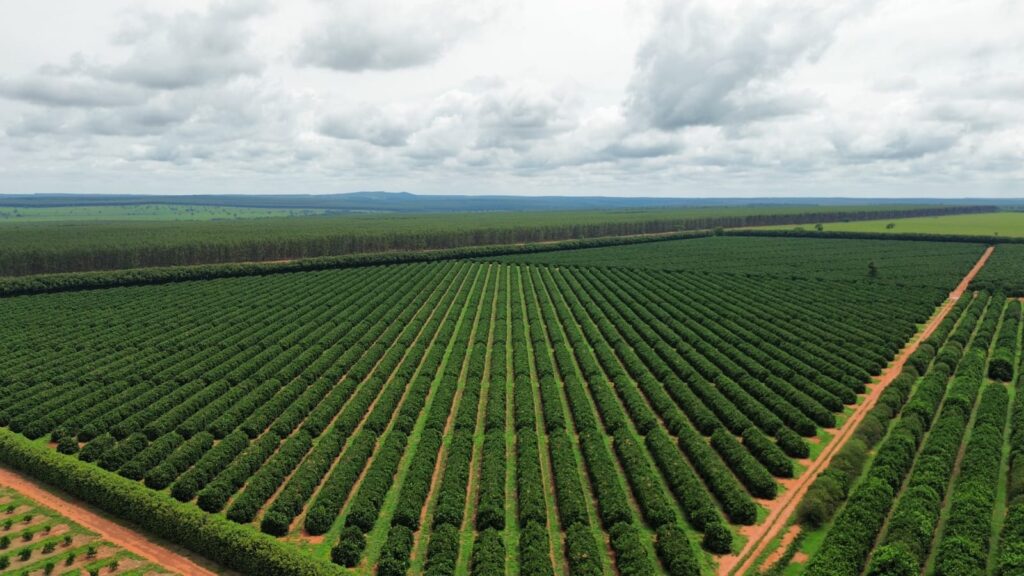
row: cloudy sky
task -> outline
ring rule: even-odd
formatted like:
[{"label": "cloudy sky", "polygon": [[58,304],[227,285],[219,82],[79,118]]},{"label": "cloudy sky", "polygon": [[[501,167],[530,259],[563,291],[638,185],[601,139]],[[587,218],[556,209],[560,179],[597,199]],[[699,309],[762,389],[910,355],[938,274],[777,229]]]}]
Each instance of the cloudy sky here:
[{"label": "cloudy sky", "polygon": [[1017,0],[294,0],[146,1],[124,0],[0,0],[0,192],[266,193],[401,190],[424,193],[692,196],[824,195],[977,197],[1024,196],[1024,2]]}]

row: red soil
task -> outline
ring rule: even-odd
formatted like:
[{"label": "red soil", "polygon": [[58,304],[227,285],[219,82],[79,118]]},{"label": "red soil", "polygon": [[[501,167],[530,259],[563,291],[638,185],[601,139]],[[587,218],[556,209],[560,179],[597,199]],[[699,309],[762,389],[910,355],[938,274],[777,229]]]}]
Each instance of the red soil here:
[{"label": "red soil", "polygon": [[782,538],[779,545],[772,553],[768,555],[762,565],[768,567],[776,563],[785,554],[786,550],[795,538],[800,533],[800,526],[796,524],[793,524]]},{"label": "red soil", "polygon": [[760,502],[767,507],[769,512],[765,521],[760,525],[744,527],[739,531],[749,539],[738,554],[724,556],[719,559],[718,575],[744,574],[752,568],[759,557],[784,528],[807,490],[820,473],[826,469],[832,458],[852,436],[853,431],[875,404],[883,391],[899,374],[908,358],[915,352],[919,344],[928,338],[948,314],[957,300],[965,293],[971,281],[984,265],[994,248],[989,246],[923,330],[903,349],[878,378],[876,383],[868,385],[867,395],[841,427],[836,431],[833,440],[823,450],[819,456],[799,478],[780,481],[786,490],[778,499]]},{"label": "red soil", "polygon": [[100,534],[102,538],[177,573],[193,576],[216,576],[217,573],[198,564],[192,559],[184,555],[154,541],[150,538],[114,521],[99,515],[83,505],[63,496],[58,496],[42,485],[16,472],[0,468],[0,484],[11,488],[46,507],[92,531]]}]

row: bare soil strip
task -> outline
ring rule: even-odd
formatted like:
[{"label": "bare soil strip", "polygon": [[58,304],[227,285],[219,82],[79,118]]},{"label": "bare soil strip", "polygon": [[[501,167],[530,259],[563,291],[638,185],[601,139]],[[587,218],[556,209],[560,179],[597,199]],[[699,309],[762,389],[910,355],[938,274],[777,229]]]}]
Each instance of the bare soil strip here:
[{"label": "bare soil strip", "polygon": [[769,567],[773,565],[781,559],[790,545],[799,533],[800,529],[800,525],[792,524],[783,536],[777,548],[766,557],[762,565],[764,567]]},{"label": "bare soil strip", "polygon": [[769,514],[763,523],[743,531],[748,540],[739,554],[723,556],[719,560],[718,575],[744,574],[753,567],[757,559],[784,528],[810,485],[826,469],[832,458],[851,437],[858,424],[874,406],[882,392],[899,374],[908,358],[917,350],[918,345],[929,337],[948,314],[956,302],[966,291],[970,283],[989,258],[994,248],[989,246],[974,266],[952,292],[927,325],[903,349],[878,378],[876,383],[868,385],[867,395],[841,427],[836,432],[835,436],[811,465],[799,478],[792,487],[771,503]]},{"label": "bare soil strip", "polygon": [[63,516],[100,535],[103,539],[113,543],[171,571],[192,576],[215,576],[219,573],[201,565],[194,559],[159,543],[151,538],[92,511],[83,504],[63,495],[57,495],[45,486],[18,473],[4,468],[0,468],[0,484],[7,486]]}]

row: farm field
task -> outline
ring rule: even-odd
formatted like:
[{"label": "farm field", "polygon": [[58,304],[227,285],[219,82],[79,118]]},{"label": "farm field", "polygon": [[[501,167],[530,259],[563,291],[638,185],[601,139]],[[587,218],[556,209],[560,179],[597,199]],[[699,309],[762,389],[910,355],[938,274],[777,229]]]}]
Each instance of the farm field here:
[{"label": "farm field", "polygon": [[1024,245],[1004,244],[998,247],[991,260],[976,278],[975,287],[980,289],[995,290],[1004,289],[1008,295],[1018,297],[1024,296]]},{"label": "farm field", "polygon": [[173,573],[103,539],[95,533],[10,488],[0,484],[0,574],[23,575],[59,574],[69,576],[101,574],[130,576],[157,575],[169,575]]},{"label": "farm field", "polygon": [[632,268],[730,273],[738,275],[763,275],[840,280],[870,281],[945,287],[953,287],[984,250],[981,244],[868,240],[787,238],[771,238],[716,236],[712,237],[668,241],[646,244],[559,251],[498,257],[503,262],[528,262],[538,264]]},{"label": "farm field", "polygon": [[303,216],[323,214],[325,210],[303,209],[276,209],[190,205],[138,204],[137,205],[107,206],[28,207],[11,207],[0,205],[0,225],[35,222],[102,221],[196,221]]},{"label": "farm field", "polygon": [[470,246],[501,245],[603,237],[670,233],[685,230],[709,230],[716,227],[737,227],[785,223],[794,224],[865,218],[881,215],[888,217],[955,213],[985,209],[980,207],[890,206],[802,206],[642,209],[570,211],[409,214],[328,214],[294,218],[251,218],[197,221],[136,220],[104,221],[85,219],[62,221],[21,222],[11,217],[0,226],[0,276],[11,276],[165,266],[270,261],[380,252],[439,250]]},{"label": "farm field", "polygon": [[866,422],[857,429],[857,438],[844,447],[844,453],[815,483],[796,515],[788,539],[763,561],[772,573],[819,575],[977,574],[1018,575],[1024,568],[1020,554],[1024,541],[1019,520],[1022,509],[1020,435],[1024,430],[1020,348],[1021,302],[983,291],[976,298],[959,301],[960,318],[936,344],[938,353],[914,363],[916,372],[894,384],[892,401],[876,409],[875,422]]},{"label": "farm field", "polygon": [[[1004,409],[1018,396],[1003,383],[1018,379],[1020,303],[1001,293],[948,300],[949,292],[990,255],[981,244],[724,236],[501,257],[241,277],[0,298],[0,454],[0,463],[45,480],[245,574],[527,574],[744,574],[758,566],[788,574],[834,574],[820,567],[859,561],[843,531],[858,533],[871,478],[903,479],[885,473],[891,450],[906,449],[902,418],[922,414],[923,394],[964,370],[968,358],[985,373],[985,389],[1006,391]],[[1016,511],[1008,427],[991,420],[999,434],[996,494],[992,498],[985,567],[1015,556],[1013,525],[995,511]],[[888,575],[887,531],[880,528],[878,548],[868,541],[859,565]],[[950,540],[964,533],[951,507],[939,515]],[[843,478],[850,498],[827,498],[830,478]],[[921,565],[957,562],[950,551],[923,556]],[[967,495],[973,477],[959,473]]]},{"label": "farm field", "polygon": [[[912,218],[879,220],[866,220],[854,222],[836,222],[823,224],[823,230],[829,232],[849,232],[913,234],[963,235],[970,236],[998,236],[1016,238],[1024,237],[1024,212],[1015,211],[991,212],[990,213],[919,217]],[[792,229],[794,226],[770,226],[766,229]]]}]

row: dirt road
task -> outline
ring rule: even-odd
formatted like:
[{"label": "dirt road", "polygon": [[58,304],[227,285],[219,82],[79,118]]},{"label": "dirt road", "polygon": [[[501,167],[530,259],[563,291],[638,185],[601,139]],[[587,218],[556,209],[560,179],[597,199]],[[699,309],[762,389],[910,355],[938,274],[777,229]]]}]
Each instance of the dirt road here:
[{"label": "dirt road", "polygon": [[0,468],[0,485],[9,487],[82,526],[99,534],[101,538],[136,554],[173,572],[188,576],[216,576],[218,573],[198,563],[207,561],[184,555],[184,552],[175,551],[128,527],[98,514],[85,505],[67,496],[59,495],[43,485],[17,472],[4,468]]},{"label": "dirt road", "polygon": [[971,281],[984,265],[993,251],[994,247],[988,247],[974,266],[952,292],[923,330],[903,349],[878,378],[877,382],[869,385],[867,395],[850,416],[836,432],[833,439],[805,472],[796,481],[786,485],[787,491],[775,500],[766,503],[770,506],[768,516],[762,524],[744,528],[743,535],[749,537],[744,547],[738,554],[724,556],[719,559],[718,575],[742,575],[752,567],[757,559],[784,528],[807,490],[820,473],[826,469],[832,458],[851,437],[858,424],[874,406],[882,392],[900,373],[905,363],[917,349],[919,344],[928,338],[948,314],[956,302],[966,291]]}]

